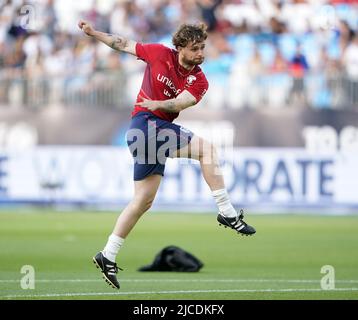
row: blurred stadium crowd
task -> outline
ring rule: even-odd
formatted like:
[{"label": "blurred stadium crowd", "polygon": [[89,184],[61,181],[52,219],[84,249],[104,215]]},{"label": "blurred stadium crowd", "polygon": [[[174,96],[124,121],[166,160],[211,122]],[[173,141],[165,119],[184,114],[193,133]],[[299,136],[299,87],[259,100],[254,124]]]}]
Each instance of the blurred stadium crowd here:
[{"label": "blurred stadium crowd", "polygon": [[171,47],[171,36],[180,23],[206,22],[210,33],[206,51],[207,57],[203,67],[210,84],[210,89],[203,102],[211,108],[249,108],[300,106],[309,106],[313,108],[358,108],[358,1],[292,0],[283,1],[275,0],[113,0],[103,1],[35,0],[31,1],[13,0],[0,0],[0,105],[8,105],[37,107],[56,101],[72,104],[94,105],[130,108],[140,85],[144,64],[129,56],[120,54],[80,33],[76,23],[80,18],[91,21],[97,30],[123,35],[141,42],[160,42]]}]

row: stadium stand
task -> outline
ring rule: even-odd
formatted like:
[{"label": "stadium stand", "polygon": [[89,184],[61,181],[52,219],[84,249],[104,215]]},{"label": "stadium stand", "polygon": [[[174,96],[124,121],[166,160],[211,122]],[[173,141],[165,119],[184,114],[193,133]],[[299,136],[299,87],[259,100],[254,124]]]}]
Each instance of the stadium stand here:
[{"label": "stadium stand", "polygon": [[67,105],[99,106],[118,108],[130,108],[139,86],[144,65],[136,63],[133,58],[114,52],[102,45],[80,35],[75,23],[80,17],[92,22],[96,28],[107,32],[118,33],[142,42],[161,42],[170,46],[171,34],[179,23],[194,22],[199,17],[207,23],[210,33],[207,49],[207,59],[203,66],[212,87],[204,101],[208,108],[279,108],[305,104],[312,108],[356,108],[358,103],[357,91],[358,81],[358,42],[356,34],[358,27],[358,1],[289,1],[191,0],[181,1],[167,0],[105,1],[40,1],[2,0],[0,6],[0,105],[40,107],[59,100]]}]

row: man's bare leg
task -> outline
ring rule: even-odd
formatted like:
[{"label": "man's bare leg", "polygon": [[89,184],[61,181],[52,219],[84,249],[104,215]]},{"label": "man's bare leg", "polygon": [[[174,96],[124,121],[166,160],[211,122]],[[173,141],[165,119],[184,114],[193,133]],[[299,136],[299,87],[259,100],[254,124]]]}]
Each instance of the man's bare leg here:
[{"label": "man's bare leg", "polygon": [[223,175],[219,164],[219,160],[215,148],[212,144],[197,136],[194,136],[191,141],[190,144],[174,153],[173,157],[189,158],[198,160],[201,166],[203,177],[210,188],[213,196],[219,208],[219,211],[228,217],[236,217],[237,213],[232,205],[225,187]]},{"label": "man's bare leg", "polygon": [[113,235],[114,234],[125,239],[129,233],[142,215],[150,209],[154,200],[161,181],[162,177],[161,175],[152,175],[142,180],[134,182],[135,190],[134,198],[132,200],[122,212],[118,218],[115,226],[113,231]]},{"label": "man's bare leg", "polygon": [[225,187],[224,180],[220,166],[219,161],[215,147],[212,144],[197,136],[193,136],[192,140],[188,145],[174,153],[172,156],[173,157],[194,159],[199,161],[201,166],[203,176],[206,182],[212,191],[226,188]]},{"label": "man's bare leg", "polygon": [[189,158],[199,160],[204,178],[210,188],[219,210],[218,219],[219,223],[229,227],[245,235],[256,233],[255,229],[248,225],[243,220],[243,214],[239,215],[232,205],[229,196],[225,187],[224,179],[219,164],[219,160],[215,148],[212,144],[197,136],[194,136],[189,144],[185,147],[173,153],[172,157]]},{"label": "man's bare leg", "polygon": [[109,237],[107,244],[102,252],[106,258],[114,262],[119,250],[123,244],[124,240],[144,213],[149,210],[153,202],[160,184],[162,176],[160,175],[151,175],[142,180],[134,182],[135,191],[134,196],[130,203],[126,207],[119,216],[112,233]]},{"label": "man's bare leg", "polygon": [[144,213],[151,207],[160,184],[161,179],[161,175],[152,175],[140,181],[135,181],[135,193],[132,200],[122,212],[118,218],[114,228],[113,233],[109,236],[108,241],[103,251],[99,252],[93,257],[93,261],[98,268],[101,269],[102,274],[106,282],[114,288],[119,289],[120,285],[116,276],[119,268],[117,266],[115,260],[119,250],[123,244],[124,240]]}]

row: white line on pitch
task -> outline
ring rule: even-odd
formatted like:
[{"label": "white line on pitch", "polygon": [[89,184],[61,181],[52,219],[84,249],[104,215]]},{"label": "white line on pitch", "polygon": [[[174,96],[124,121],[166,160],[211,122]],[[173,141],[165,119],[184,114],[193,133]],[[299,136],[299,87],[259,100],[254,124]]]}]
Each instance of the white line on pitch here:
[{"label": "white line on pitch", "polygon": [[[293,283],[320,283],[320,280],[308,279],[156,279],[121,279],[120,282],[205,282],[239,282],[267,282],[272,283],[270,282]],[[42,283],[53,282],[102,282],[102,279],[36,279],[36,282]],[[353,280],[335,280],[336,283],[358,283],[357,279]],[[22,280],[17,280],[11,279],[13,280],[0,279],[0,283],[16,283]]]},{"label": "white line on pitch", "polygon": [[65,297],[88,296],[114,296],[137,295],[164,294],[181,294],[204,293],[262,293],[269,292],[273,293],[296,292],[325,292],[348,291],[358,291],[358,288],[337,288],[329,290],[315,289],[314,288],[308,289],[303,289],[292,288],[288,289],[242,289],[222,290],[218,289],[212,290],[189,290],[167,291],[154,291],[132,292],[120,292],[116,293],[104,292],[92,293],[94,292],[86,293],[68,293],[50,294],[28,295],[8,295],[0,297],[5,299],[20,298],[36,298]]}]

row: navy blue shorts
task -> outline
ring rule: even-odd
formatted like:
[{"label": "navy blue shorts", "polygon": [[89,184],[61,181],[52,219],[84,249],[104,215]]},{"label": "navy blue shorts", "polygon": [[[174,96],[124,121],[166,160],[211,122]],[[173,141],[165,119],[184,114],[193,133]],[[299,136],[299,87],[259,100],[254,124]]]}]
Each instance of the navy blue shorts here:
[{"label": "navy blue shorts", "polygon": [[165,163],[167,158],[172,156],[173,153],[189,144],[194,134],[189,130],[176,124],[170,122],[157,117],[151,113],[147,112],[140,112],[132,118],[131,124],[126,136],[127,143],[134,160],[134,181],[142,180],[148,176],[156,174],[164,175]]}]

